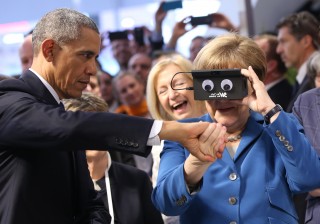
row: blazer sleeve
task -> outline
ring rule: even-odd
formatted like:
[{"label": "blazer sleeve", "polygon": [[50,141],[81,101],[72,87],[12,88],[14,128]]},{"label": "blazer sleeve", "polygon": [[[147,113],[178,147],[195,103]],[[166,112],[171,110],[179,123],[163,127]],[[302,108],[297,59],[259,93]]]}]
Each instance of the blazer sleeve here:
[{"label": "blazer sleeve", "polygon": [[187,210],[192,200],[196,196],[189,194],[185,183],[183,169],[183,165],[186,159],[188,152],[186,152],[183,146],[176,142],[169,141],[165,141],[163,150],[161,154],[160,166],[158,175],[157,184],[153,191],[152,196],[152,200],[157,209],[163,213],[163,214],[171,216],[180,215]]},{"label": "blazer sleeve", "polygon": [[320,175],[315,171],[320,169],[320,161],[314,149],[305,135],[302,127],[294,115],[282,111],[276,120],[272,124],[268,125],[266,129],[271,137],[276,149],[280,154],[286,170],[287,181],[292,192],[304,192],[309,191],[320,186]]},{"label": "blazer sleeve", "polygon": [[20,97],[11,97],[10,104],[1,106],[0,111],[2,118],[0,126],[1,131],[0,136],[2,147],[7,148],[11,147],[29,149],[38,149],[83,150],[87,149],[106,150],[118,150],[123,152],[127,152],[139,155],[146,156],[150,153],[151,148],[146,145],[154,121],[150,119],[110,113],[106,112],[85,112],[79,111],[77,112],[65,111],[57,105],[46,104],[30,97],[21,95]]}]

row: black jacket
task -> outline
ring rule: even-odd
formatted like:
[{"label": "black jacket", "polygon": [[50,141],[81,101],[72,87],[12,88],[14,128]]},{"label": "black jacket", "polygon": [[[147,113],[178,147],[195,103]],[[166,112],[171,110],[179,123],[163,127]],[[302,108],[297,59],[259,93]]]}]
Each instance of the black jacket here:
[{"label": "black jacket", "polygon": [[[151,194],[153,189],[151,181],[147,173],[134,167],[118,163],[113,161],[108,173],[109,175],[113,205],[115,220],[115,224],[162,224],[163,222],[161,214],[154,206],[151,200]],[[107,194],[106,191],[105,176],[96,182],[102,190],[98,192],[98,196],[103,200],[106,207],[108,208]]]},{"label": "black jacket", "polygon": [[0,224],[35,224],[108,223],[110,217],[101,202],[93,200],[96,195],[89,174],[83,149],[114,149],[144,155],[149,154],[151,149],[146,144],[153,120],[138,118],[129,118],[125,116],[108,113],[68,112],[61,109],[53,97],[37,76],[28,70],[20,79],[6,80],[0,82]]}]

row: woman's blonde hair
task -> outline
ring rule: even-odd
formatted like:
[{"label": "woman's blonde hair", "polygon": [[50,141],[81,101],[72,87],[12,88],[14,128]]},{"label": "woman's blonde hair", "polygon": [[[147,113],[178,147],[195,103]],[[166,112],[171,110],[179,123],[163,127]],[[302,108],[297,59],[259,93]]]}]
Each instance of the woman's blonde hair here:
[{"label": "woman's blonde hair", "polygon": [[74,112],[77,111],[96,112],[107,112],[109,108],[107,103],[101,98],[89,92],[83,92],[81,97],[77,98],[63,99],[63,103],[65,108],[65,110]]},{"label": "woman's blonde hair", "polygon": [[[167,66],[172,65],[179,67],[181,72],[187,72],[191,72],[192,68],[192,64],[189,60],[178,54],[171,54],[173,55],[166,56],[160,59],[152,68],[148,76],[146,96],[148,108],[152,118],[162,120],[177,120],[167,113],[164,109],[160,103],[156,90],[156,86],[158,78],[159,73],[163,71]],[[200,108],[205,112],[206,110],[204,101],[196,101],[196,108]],[[192,75],[191,74],[186,74],[192,81]]]},{"label": "woman's blonde hair", "polygon": [[215,38],[205,45],[198,54],[194,61],[193,65],[194,70],[226,69],[239,68],[245,68],[247,69],[250,65],[253,68],[260,80],[263,80],[266,72],[266,60],[264,52],[261,49],[251,38],[245,37],[238,34],[232,33],[227,33],[229,34],[222,35]]}]

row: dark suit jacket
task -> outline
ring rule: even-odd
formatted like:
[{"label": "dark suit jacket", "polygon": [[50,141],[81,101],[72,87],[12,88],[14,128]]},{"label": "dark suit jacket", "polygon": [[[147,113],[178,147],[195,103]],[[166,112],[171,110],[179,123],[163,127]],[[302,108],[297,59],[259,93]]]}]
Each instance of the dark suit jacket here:
[{"label": "dark suit jacket", "polygon": [[[98,204],[91,200],[96,195],[89,175],[83,149],[114,149],[144,155],[149,154],[151,149],[146,144],[153,120],[116,115],[109,113],[67,112],[60,108],[54,98],[39,79],[31,71],[27,71],[20,79],[6,80],[0,82],[0,224],[7,224],[65,224],[74,223],[79,219],[79,223],[91,223],[82,220],[90,219],[98,221],[92,223],[104,223],[109,217],[102,203]],[[99,222],[98,219],[104,219],[104,222]]]},{"label": "dark suit jacket", "polygon": [[[306,135],[317,152],[320,157],[320,88],[314,88],[304,93],[299,96],[294,104],[293,110],[293,114],[297,116],[304,128]],[[305,218],[305,223],[312,224],[320,224],[320,197],[314,198],[310,196],[307,196],[307,206]]]},{"label": "dark suit jacket", "polygon": [[[150,178],[145,172],[133,167],[115,162],[112,162],[109,172],[110,184],[116,224],[162,224],[163,222],[161,214],[154,206],[151,201],[152,185]],[[105,181],[105,177],[104,177],[96,182],[102,188],[97,195],[102,198],[106,207],[108,206]]]},{"label": "dark suit jacket", "polygon": [[268,93],[270,97],[276,104],[280,104],[282,107],[283,108],[287,108],[291,98],[292,94],[292,86],[288,81],[287,79],[283,79],[282,81],[271,87],[268,91]]},{"label": "dark suit jacket", "polygon": [[286,110],[288,112],[292,112],[292,110],[294,103],[299,95],[313,88],[314,88],[314,81],[309,78],[307,74],[306,76],[302,82],[296,90],[295,87],[292,93],[291,100]]}]

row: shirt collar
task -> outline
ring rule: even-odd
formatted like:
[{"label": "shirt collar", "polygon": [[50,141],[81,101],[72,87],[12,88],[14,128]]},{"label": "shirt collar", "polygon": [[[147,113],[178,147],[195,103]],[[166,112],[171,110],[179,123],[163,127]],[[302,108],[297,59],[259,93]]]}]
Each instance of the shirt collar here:
[{"label": "shirt collar", "polygon": [[57,102],[58,104],[62,101],[59,98],[58,94],[56,92],[50,84],[41,76],[35,71],[33,69],[29,68],[29,70],[35,74],[45,86],[52,95]]}]

